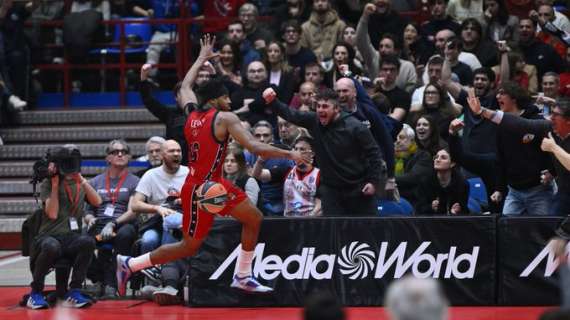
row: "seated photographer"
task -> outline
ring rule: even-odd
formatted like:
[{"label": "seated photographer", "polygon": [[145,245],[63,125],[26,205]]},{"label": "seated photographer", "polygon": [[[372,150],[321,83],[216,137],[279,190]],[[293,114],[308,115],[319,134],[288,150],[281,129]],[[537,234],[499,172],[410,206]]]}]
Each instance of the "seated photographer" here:
[{"label": "seated photographer", "polygon": [[140,179],[128,171],[128,165],[130,158],[130,150],[128,144],[123,140],[112,140],[106,148],[106,160],[108,165],[107,170],[93,178],[90,183],[102,199],[102,203],[99,207],[87,206],[86,210],[85,221],[88,225],[88,234],[96,239],[99,245],[97,257],[93,262],[92,268],[98,270],[96,280],[104,285],[101,291],[96,294],[105,298],[117,297],[115,273],[116,269],[116,254],[130,255],[133,244],[137,238],[137,233],[134,223],[136,217],[129,209],[129,202]]},{"label": "seated photographer", "polygon": [[[179,195],[182,187],[189,172],[188,167],[181,165],[182,158],[180,145],[174,140],[167,140],[161,147],[161,151],[163,163],[160,167],[150,169],[142,177],[136,189],[132,203],[132,210],[137,213],[149,213],[154,215],[151,218],[144,222],[139,231],[143,233],[140,254],[149,252],[161,245],[167,243],[175,242],[171,236],[170,232],[163,232],[163,218],[168,221],[180,214],[181,210],[176,208],[180,203]],[[172,300],[176,300],[177,293],[174,288],[170,289],[171,285],[165,282],[165,287],[153,295],[162,294],[172,296]],[[162,271],[163,282],[167,278]]]},{"label": "seated photographer", "polygon": [[32,290],[27,302],[27,307],[33,309],[41,309],[49,307],[43,295],[45,277],[54,266],[58,259],[65,258],[71,261],[73,270],[69,290],[66,294],[63,306],[79,308],[89,306],[92,302],[80,293],[80,289],[86,277],[86,273],[95,247],[95,242],[93,238],[81,234],[81,226],[84,210],[84,199],[92,206],[100,206],[102,199],[80,173],[81,155],[77,146],[68,144],[50,151],[48,155],[48,177],[40,186],[40,196],[45,215],[42,215],[40,226],[33,245],[30,264],[33,280],[31,284]]}]

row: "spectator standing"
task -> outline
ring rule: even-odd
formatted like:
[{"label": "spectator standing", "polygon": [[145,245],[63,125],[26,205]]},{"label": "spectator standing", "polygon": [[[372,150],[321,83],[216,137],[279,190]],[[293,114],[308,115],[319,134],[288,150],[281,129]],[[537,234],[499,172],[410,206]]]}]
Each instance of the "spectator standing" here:
[{"label": "spectator standing", "polygon": [[462,23],[469,18],[473,18],[482,19],[483,11],[483,0],[449,0],[446,11],[451,17],[460,23]]},{"label": "spectator standing", "polygon": [[219,58],[215,60],[217,62],[216,66],[219,73],[230,81],[234,83],[239,86],[243,85],[242,84],[242,80],[240,68],[242,67],[242,61],[241,52],[239,48],[239,45],[226,39],[218,42],[219,54],[220,52]]},{"label": "spectator standing", "polygon": [[377,215],[377,201],[375,196],[376,190],[379,186],[382,166],[380,150],[371,133],[362,123],[353,117],[341,111],[337,94],[331,90],[324,90],[316,96],[316,112],[300,112],[289,108],[277,100],[275,92],[271,89],[267,89],[264,93],[264,99],[280,116],[289,121],[307,129],[309,133],[315,140],[315,156],[321,170],[321,190],[323,210],[323,214],[329,216],[351,215],[355,216],[359,215],[372,216]]},{"label": "spectator standing", "polygon": [[[346,43],[342,42],[338,42],[333,48],[333,56],[332,63],[333,61],[332,69],[325,73],[325,77],[324,82],[326,86],[330,88],[334,86],[337,80],[338,80],[343,76],[343,72],[340,68],[344,65],[347,65],[352,74],[356,77],[359,77],[362,73],[360,68],[356,67],[355,62],[355,52],[354,48],[350,45]],[[284,98],[283,102],[288,102]]]},{"label": "spectator standing", "polygon": [[379,109],[384,113],[397,120],[403,122],[410,108],[411,100],[411,94],[396,86],[396,80],[399,74],[400,66],[400,61],[395,55],[388,55],[380,63],[380,69],[379,76],[375,82],[375,92],[381,93],[387,97],[390,103],[390,108],[387,110]]},{"label": "spectator standing", "polygon": [[421,29],[415,22],[409,22],[404,29],[402,47],[402,55],[404,59],[409,61],[415,65],[416,67],[417,74],[421,74],[422,69],[434,52],[434,48],[433,41],[429,41],[420,33]]},{"label": "spectator standing", "polygon": [[238,13],[238,18],[243,24],[246,35],[246,37],[256,50],[261,50],[265,48],[273,38],[273,34],[267,28],[263,28],[259,27],[258,23],[259,15],[258,8],[253,4],[249,3],[245,3],[239,8]]},{"label": "spectator standing", "polygon": [[383,34],[401,35],[408,20],[407,18],[402,16],[392,8],[393,4],[393,0],[374,0],[365,6],[362,12],[362,15],[358,24],[364,23],[369,37],[372,44],[378,44],[382,39]]},{"label": "spectator standing", "polygon": [[317,62],[317,58],[313,52],[313,51],[301,45],[301,34],[302,30],[299,24],[296,20],[289,20],[283,24],[282,31],[282,38],[284,42],[287,59],[290,66],[294,69],[294,73],[300,77],[304,76],[305,65]]},{"label": "spectator standing", "polygon": [[447,6],[448,0],[428,0],[428,4],[430,15],[429,19],[421,25],[421,33],[423,37],[431,43],[435,43],[435,38],[437,33],[443,30],[449,30],[457,34],[458,34],[460,30],[460,26],[447,12]]},{"label": "spectator standing", "polygon": [[240,21],[233,21],[228,25],[227,32],[227,39],[231,42],[239,46],[242,60],[242,65],[240,66],[240,70],[244,70],[254,61],[260,61],[261,57],[260,53],[254,48],[252,43],[246,38],[245,29],[243,23]]},{"label": "spectator standing", "polygon": [[331,6],[330,0],[313,0],[313,9],[311,14],[309,20],[302,24],[301,45],[302,46],[312,50],[320,61],[327,60],[331,58],[333,46],[342,38],[342,33],[346,25],[339,17],[337,13]]},{"label": "spectator standing", "polygon": [[275,86],[279,95],[283,97],[283,101],[289,103],[293,96],[296,89],[297,89],[299,82],[298,77],[296,76],[286,60],[285,47],[278,41],[271,41],[266,44],[268,44],[266,52],[267,57],[266,68],[269,72],[269,84]]},{"label": "spectator standing", "polygon": [[[550,175],[544,179],[545,171],[553,172],[552,163],[548,155],[540,150],[540,145],[543,137],[527,131],[514,133],[503,126],[499,126],[497,130],[497,160],[498,164],[497,179],[497,188],[490,197],[495,202],[500,202],[508,189],[503,210],[503,215],[548,215],[553,195],[553,188]],[[544,120],[538,113],[538,108],[530,104],[528,93],[518,86],[510,82],[505,82],[497,92],[497,99],[502,112],[508,113],[528,119]],[[486,108],[482,109],[479,100],[475,97],[474,92],[470,90],[469,105],[473,113],[478,116],[488,117]],[[520,159],[527,159],[521,162]]]},{"label": "spectator standing", "polygon": [[482,66],[491,67],[499,63],[499,59],[498,61],[499,52],[496,45],[485,38],[483,32],[483,28],[479,20],[472,18],[466,18],[461,25],[461,29],[462,51],[472,53],[477,56]]},{"label": "spectator standing", "polygon": [[37,0],[27,3],[16,3],[12,0],[4,0],[0,8],[0,75],[3,81],[1,85],[3,91],[3,95],[8,98],[7,103],[14,109],[18,111],[21,110],[27,106],[27,102],[22,99],[27,99],[28,95],[30,69],[30,50],[24,32],[24,22],[30,15],[33,10],[39,6],[39,1]]},{"label": "spectator standing", "polygon": [[221,32],[227,28],[232,18],[237,17],[239,8],[247,1],[244,0],[223,0],[219,1],[202,1],[203,9],[203,16],[204,20],[203,33],[217,33]]},{"label": "spectator standing", "polygon": [[[385,34],[381,36],[378,45],[378,52],[374,49],[372,40],[368,35],[368,29],[369,25],[367,22],[370,16],[373,12],[373,5],[368,4],[365,8],[357,27],[356,40],[358,50],[361,52],[368,72],[368,76],[372,79],[376,78],[379,70],[380,60],[389,55],[397,55],[400,48],[396,38],[390,34]],[[410,92],[415,88],[417,81],[417,76],[415,67],[411,62],[400,59],[400,69],[398,77],[395,84],[402,89]]]},{"label": "spectator standing", "polygon": [[505,3],[505,0],[484,0],[484,16],[485,30],[483,34],[486,34],[489,39],[494,42],[499,41],[507,41],[510,43],[517,43],[519,40],[519,20],[517,16],[511,15]]},{"label": "spectator standing", "polygon": [[[568,157],[568,150],[570,150],[570,139],[568,139],[570,132],[570,106],[567,100],[554,104],[551,120],[537,119],[530,119],[521,117],[502,111],[495,111],[484,108],[476,109],[481,106],[473,103],[473,112],[480,112],[482,117],[490,120],[499,125],[499,130],[505,130],[512,135],[529,134],[529,133],[544,138],[540,141],[542,150],[552,154],[557,178],[558,192],[555,196],[553,205],[549,214],[556,215],[567,215],[570,209],[570,175]],[[545,173],[541,173],[540,179],[544,181],[547,178]],[[536,214],[529,209],[528,214]],[[555,136],[551,135],[554,130]]]},{"label": "spectator standing", "polygon": [[556,52],[552,46],[544,43],[536,38],[536,28],[534,22],[527,18],[520,19],[519,26],[520,38],[519,45],[527,63],[531,64],[537,67],[537,75],[540,80],[545,73],[551,71],[555,72],[559,70],[561,66],[564,66],[564,62],[560,56]]},{"label": "spectator standing", "polygon": [[[170,24],[153,24],[154,32],[151,39],[151,43],[147,50],[147,54],[146,63],[153,65],[158,64],[160,61],[161,52],[169,47],[177,40],[178,36],[176,29],[176,25]],[[179,1],[163,0],[151,0],[154,18],[159,19],[171,19],[178,18],[180,14]],[[152,69],[150,73],[152,77],[156,77],[158,69]]]},{"label": "spectator standing", "polygon": [[[166,125],[166,139],[174,139],[181,144],[183,161],[187,159],[188,155],[188,149],[183,134],[183,130],[189,110],[187,110],[186,106],[181,105],[180,96],[180,84],[177,84],[173,90],[173,94],[176,102],[176,107],[172,108],[162,104],[152,96],[152,91],[156,86],[149,76],[151,65],[145,64],[141,69],[139,91],[144,105],[153,115]],[[196,75],[194,79],[198,76]]]}]

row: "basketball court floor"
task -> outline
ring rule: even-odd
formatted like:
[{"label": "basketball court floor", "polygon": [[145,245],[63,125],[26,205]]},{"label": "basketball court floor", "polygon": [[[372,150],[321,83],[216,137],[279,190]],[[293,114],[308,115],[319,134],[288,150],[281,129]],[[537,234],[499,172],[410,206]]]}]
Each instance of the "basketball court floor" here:
[{"label": "basketball court floor", "polygon": [[[301,308],[196,308],[177,306],[161,307],[150,301],[134,300],[124,300],[100,301],[91,307],[86,309],[55,308],[48,310],[31,310],[17,305],[23,295],[29,292],[29,285],[31,278],[28,268],[28,258],[19,256],[19,252],[12,252],[0,251],[0,320],[17,319],[50,320],[197,320],[302,320],[302,312]],[[535,320],[546,310],[553,307],[452,307],[450,313],[450,320]],[[385,309],[377,307],[346,308],[348,320],[388,320]],[[54,285],[53,273],[48,276],[46,281],[47,285]]]}]

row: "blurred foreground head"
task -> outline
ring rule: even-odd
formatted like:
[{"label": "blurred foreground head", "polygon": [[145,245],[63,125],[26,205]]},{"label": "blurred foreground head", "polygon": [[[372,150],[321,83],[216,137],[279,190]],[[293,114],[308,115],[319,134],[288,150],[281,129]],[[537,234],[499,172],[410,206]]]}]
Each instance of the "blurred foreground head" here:
[{"label": "blurred foreground head", "polygon": [[448,302],[441,288],[436,280],[432,279],[420,279],[408,276],[401,279],[394,281],[388,288],[385,300],[385,306],[392,320],[443,320],[447,319],[448,313]]}]

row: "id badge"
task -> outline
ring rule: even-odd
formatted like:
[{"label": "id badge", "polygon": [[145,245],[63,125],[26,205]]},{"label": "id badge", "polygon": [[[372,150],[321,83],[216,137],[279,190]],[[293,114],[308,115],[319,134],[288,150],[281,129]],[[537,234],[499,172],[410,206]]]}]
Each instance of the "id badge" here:
[{"label": "id badge", "polygon": [[104,215],[109,217],[113,217],[115,208],[114,205],[107,205],[104,212]]},{"label": "id badge", "polygon": [[70,217],[69,219],[69,223],[71,231],[75,231],[79,230],[79,227],[78,222],[75,217]]}]

